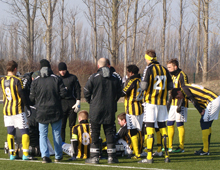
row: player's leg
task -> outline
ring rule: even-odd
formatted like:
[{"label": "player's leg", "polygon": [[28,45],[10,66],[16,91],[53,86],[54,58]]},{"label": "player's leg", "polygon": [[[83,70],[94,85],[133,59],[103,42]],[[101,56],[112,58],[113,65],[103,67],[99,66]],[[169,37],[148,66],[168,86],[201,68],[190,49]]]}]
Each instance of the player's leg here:
[{"label": "player's leg", "polygon": [[10,160],[12,160],[16,159],[15,145],[14,142],[15,130],[14,126],[8,126],[7,129],[7,134],[8,132],[7,136],[7,140],[10,154]]},{"label": "player's leg", "polygon": [[66,126],[68,115],[69,114],[65,113],[64,112],[62,120],[61,133],[61,137],[63,142],[65,142],[65,132]]},{"label": "player's leg", "polygon": [[166,129],[166,123],[164,122],[158,122],[159,129],[162,136],[162,140],[163,146],[165,150],[165,159],[168,158],[169,158],[168,145],[168,137]]},{"label": "player's leg", "polygon": [[155,128],[155,130],[157,138],[157,152],[156,150],[153,154],[153,156],[162,156],[163,155],[162,148],[162,138],[159,128]]},{"label": "player's leg", "polygon": [[131,142],[134,154],[136,154],[134,155],[136,156],[131,158],[136,158],[136,159],[140,158],[139,149],[139,145],[138,147],[139,143],[139,134],[137,129],[130,129],[129,128],[128,133],[130,133],[131,137]]},{"label": "player's leg", "polygon": [[69,112],[69,122],[70,134],[70,138],[71,140],[72,130],[73,126],[75,126],[77,117],[77,112],[76,114],[72,108]]},{"label": "player's leg", "polygon": [[108,159],[108,163],[112,164],[113,163],[118,163],[118,159],[116,157],[116,148],[115,144],[114,135],[115,130],[114,123],[112,124],[103,124],[103,126],[104,132],[106,136],[107,148]]},{"label": "player's leg", "polygon": [[86,164],[98,164],[99,162],[99,154],[100,152],[99,147],[100,149],[99,145],[99,141],[100,131],[101,124],[98,124],[94,122],[90,122],[91,124],[91,134],[92,142],[90,146],[90,158],[87,158],[85,161]]},{"label": "player's leg", "polygon": [[177,126],[179,135],[179,146],[174,152],[178,153],[183,152],[184,152],[184,145],[185,133],[184,122],[177,122]]}]

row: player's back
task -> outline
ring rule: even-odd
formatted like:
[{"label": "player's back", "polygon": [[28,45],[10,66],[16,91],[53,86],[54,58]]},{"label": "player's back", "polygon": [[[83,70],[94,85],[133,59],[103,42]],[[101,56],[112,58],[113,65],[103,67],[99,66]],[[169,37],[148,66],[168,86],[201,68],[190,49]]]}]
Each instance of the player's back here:
[{"label": "player's back", "polygon": [[168,81],[172,81],[168,71],[165,67],[161,66],[158,62],[152,62],[145,70],[144,75],[145,73],[144,78],[148,83],[148,87],[145,94],[145,102],[148,103],[158,105],[166,105],[167,99],[168,85]]},{"label": "player's back", "polygon": [[23,85],[21,80],[19,77],[13,76],[6,76],[1,79],[1,85],[3,92],[3,112],[4,115],[14,115],[19,114],[23,112],[23,108],[21,98],[18,91],[23,89]]}]

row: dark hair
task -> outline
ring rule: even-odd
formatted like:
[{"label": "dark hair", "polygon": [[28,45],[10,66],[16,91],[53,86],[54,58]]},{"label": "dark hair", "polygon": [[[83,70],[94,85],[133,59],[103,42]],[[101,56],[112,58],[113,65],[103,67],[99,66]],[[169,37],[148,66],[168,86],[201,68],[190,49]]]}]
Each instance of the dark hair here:
[{"label": "dark hair", "polygon": [[138,74],[139,70],[139,68],[135,65],[131,65],[127,66],[128,73],[129,72],[131,72],[135,74]]},{"label": "dark hair", "polygon": [[8,62],[6,66],[6,69],[9,73],[9,71],[13,72],[15,69],[16,67],[17,69],[18,65],[14,60],[12,60]]},{"label": "dark hair", "polygon": [[121,120],[125,119],[126,121],[126,114],[127,113],[123,112],[121,113],[116,117],[119,118]]},{"label": "dark hair", "polygon": [[178,96],[178,91],[181,91],[181,88],[173,88],[170,92],[171,95],[173,99],[176,98],[177,94]]},{"label": "dark hair", "polygon": [[156,53],[155,50],[152,50],[150,49],[146,51],[145,54],[149,55],[151,57],[155,58],[156,57]]},{"label": "dark hair", "polygon": [[166,63],[169,64],[173,64],[173,65],[178,67],[179,69],[179,63],[177,59],[178,58],[175,58],[170,60]]}]

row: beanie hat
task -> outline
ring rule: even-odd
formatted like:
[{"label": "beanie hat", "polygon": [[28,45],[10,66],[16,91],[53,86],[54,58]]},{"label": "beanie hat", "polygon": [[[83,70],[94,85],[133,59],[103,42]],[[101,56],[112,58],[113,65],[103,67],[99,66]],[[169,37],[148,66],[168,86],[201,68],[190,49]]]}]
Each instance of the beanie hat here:
[{"label": "beanie hat", "polygon": [[59,71],[63,70],[67,70],[67,67],[65,63],[64,62],[60,62],[58,65],[58,69]]},{"label": "beanie hat", "polygon": [[49,67],[51,67],[49,61],[45,59],[42,59],[40,62],[40,68],[45,67],[51,68]]}]

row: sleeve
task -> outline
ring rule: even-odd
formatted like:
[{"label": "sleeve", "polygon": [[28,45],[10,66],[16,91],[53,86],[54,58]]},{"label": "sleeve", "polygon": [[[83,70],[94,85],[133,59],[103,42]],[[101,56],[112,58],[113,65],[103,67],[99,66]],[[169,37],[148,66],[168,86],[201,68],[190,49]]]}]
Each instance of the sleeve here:
[{"label": "sleeve", "polygon": [[84,88],[84,96],[87,102],[90,103],[92,94],[92,90],[93,86],[92,81],[93,77],[91,75],[87,82]]},{"label": "sleeve", "polygon": [[149,80],[151,73],[151,69],[150,68],[146,68],[144,71],[144,73],[142,79],[140,87],[141,85],[141,89],[142,91],[147,90],[149,82]]},{"label": "sleeve", "polygon": [[81,87],[77,77],[75,75],[75,79],[74,82],[75,80],[74,86],[74,90],[75,90],[74,94],[76,94],[76,99],[79,100],[81,99]]},{"label": "sleeve", "polygon": [[188,78],[186,74],[181,71],[181,75],[180,76],[179,81],[181,85],[181,87],[185,86],[185,84],[188,84]]},{"label": "sleeve", "polygon": [[35,93],[36,83],[35,82],[37,81],[32,81],[31,85],[29,98],[31,102],[31,105],[34,105],[35,103],[36,91]]},{"label": "sleeve", "polygon": [[67,95],[67,90],[66,90],[63,82],[61,78],[59,76],[58,79],[58,83],[60,96],[61,98],[65,98]]},{"label": "sleeve", "polygon": [[115,141],[117,141],[125,136],[126,136],[127,130],[128,129],[124,126],[125,127],[120,128],[118,132],[116,133],[115,137]]},{"label": "sleeve", "polygon": [[130,80],[126,82],[128,83],[125,84],[125,86],[122,91],[122,96],[124,96],[130,92],[134,87],[134,81]]},{"label": "sleeve", "polygon": [[17,81],[17,85],[19,96],[20,96],[22,101],[27,108],[29,110],[30,110],[30,106],[28,98],[28,94],[27,96],[25,89],[23,87],[22,81],[20,80]]},{"label": "sleeve", "polygon": [[203,110],[203,107],[202,109],[196,100],[193,96],[193,95],[189,89],[185,87],[182,88],[184,93],[186,96],[186,98],[190,100],[194,106],[199,112],[200,114]]}]

